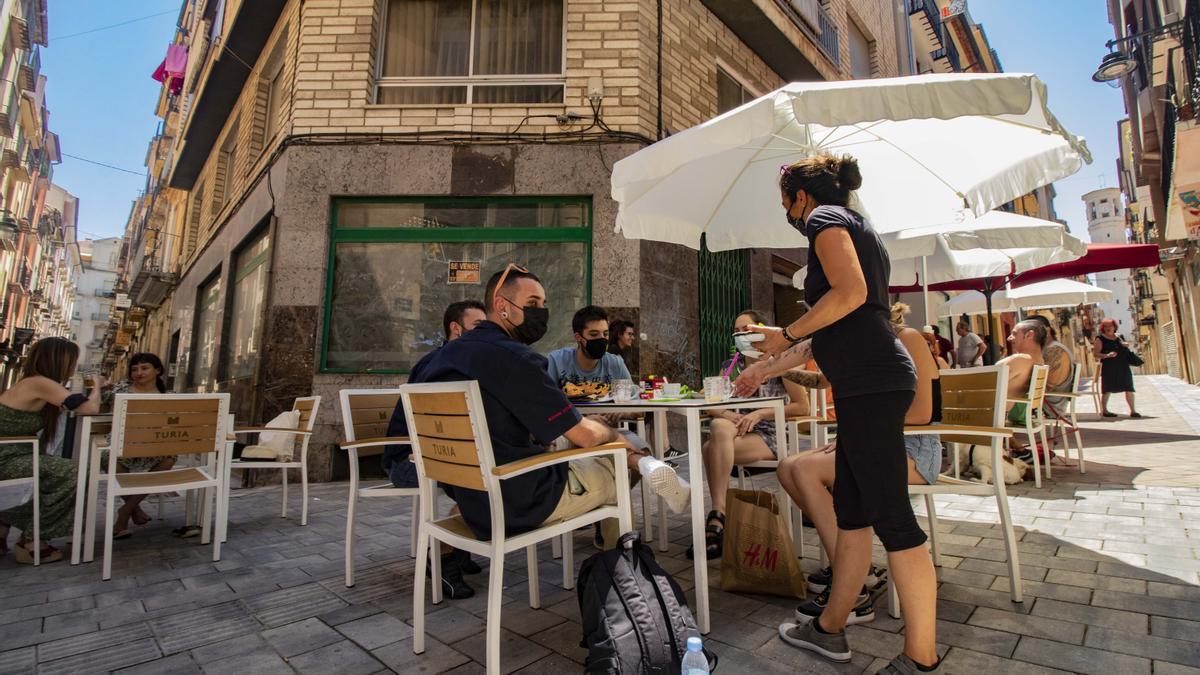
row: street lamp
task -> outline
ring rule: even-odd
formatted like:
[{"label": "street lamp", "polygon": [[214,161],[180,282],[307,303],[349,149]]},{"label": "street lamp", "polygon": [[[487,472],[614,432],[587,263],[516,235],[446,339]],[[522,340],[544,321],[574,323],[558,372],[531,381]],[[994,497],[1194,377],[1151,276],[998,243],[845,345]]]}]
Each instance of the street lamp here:
[{"label": "street lamp", "polygon": [[1137,61],[1118,49],[1104,56],[1099,67],[1092,76],[1092,80],[1099,83],[1106,83],[1118,81],[1137,68]]},{"label": "street lamp", "polygon": [[1092,76],[1092,80],[1099,83],[1115,83],[1138,67],[1138,60],[1120,49],[1113,49],[1118,45],[1128,42],[1134,42],[1147,38],[1183,30],[1186,18],[1131,35],[1107,41],[1105,46],[1111,51],[1102,58],[1100,65]]}]

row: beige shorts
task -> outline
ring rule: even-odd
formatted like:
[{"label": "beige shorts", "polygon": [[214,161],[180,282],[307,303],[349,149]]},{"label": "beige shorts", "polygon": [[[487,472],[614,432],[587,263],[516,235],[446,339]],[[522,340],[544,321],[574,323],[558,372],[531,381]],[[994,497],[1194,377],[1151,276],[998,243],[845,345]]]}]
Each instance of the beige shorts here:
[{"label": "beige shorts", "polygon": [[610,457],[591,457],[570,461],[568,482],[555,509],[543,524],[551,524],[568,520],[582,515],[602,506],[616,504],[617,498],[614,464]]}]

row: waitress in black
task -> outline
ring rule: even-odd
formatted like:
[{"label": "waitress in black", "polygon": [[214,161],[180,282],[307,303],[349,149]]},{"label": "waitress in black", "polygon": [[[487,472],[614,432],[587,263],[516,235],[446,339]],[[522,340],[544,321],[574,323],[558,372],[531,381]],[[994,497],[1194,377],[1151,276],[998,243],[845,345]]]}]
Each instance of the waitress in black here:
[{"label": "waitress in black", "polygon": [[[811,353],[831,383],[838,417],[836,475],[833,496],[838,525],[831,596],[821,616],[812,621],[780,626],[781,637],[790,644],[842,663],[852,656],[843,631],[849,614],[858,603],[871,562],[872,534],[878,535],[889,555],[889,565],[906,616],[905,651],[880,673],[933,672],[939,664],[936,652],[936,577],[924,534],[917,523],[908,497],[904,421],[916,388],[916,370],[909,355],[891,327],[888,288],[890,261],[880,239],[861,214],[848,207],[851,193],[862,185],[862,176],[854,158],[817,155],[782,168],[779,187],[788,222],[808,237],[809,251],[805,293],[812,310],[782,330],[758,329],[768,335],[758,349],[778,357],[771,370],[806,357],[807,345],[789,349],[802,338],[812,336]],[[746,370],[735,383],[740,395],[756,387],[768,366]]]}]

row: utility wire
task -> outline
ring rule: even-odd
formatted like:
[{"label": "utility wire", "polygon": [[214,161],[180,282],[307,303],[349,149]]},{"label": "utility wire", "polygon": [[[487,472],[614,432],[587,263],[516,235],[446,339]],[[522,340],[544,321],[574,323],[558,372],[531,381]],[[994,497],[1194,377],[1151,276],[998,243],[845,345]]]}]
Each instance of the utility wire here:
[{"label": "utility wire", "polygon": [[52,37],[50,41],[58,41],[120,27],[145,20],[169,14],[176,14],[179,10],[170,10],[153,14],[139,17],[122,22],[66,35]]},{"label": "utility wire", "polygon": [[69,154],[64,152],[63,156],[118,171],[139,176],[140,177],[144,177],[145,173],[144,171],[134,171],[104,163]]}]

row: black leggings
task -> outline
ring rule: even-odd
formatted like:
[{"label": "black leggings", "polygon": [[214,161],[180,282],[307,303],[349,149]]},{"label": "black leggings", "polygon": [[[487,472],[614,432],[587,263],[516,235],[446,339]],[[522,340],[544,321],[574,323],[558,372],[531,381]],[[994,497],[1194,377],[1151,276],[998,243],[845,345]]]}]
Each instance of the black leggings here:
[{"label": "black leggings", "polygon": [[837,418],[837,443],[835,484],[832,492],[838,528],[851,531],[872,526],[888,552],[906,550],[923,544],[927,537],[918,524],[909,501],[907,457],[903,435],[904,419],[914,396],[913,391],[893,391],[835,399]]}]

